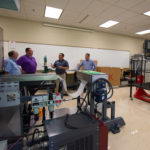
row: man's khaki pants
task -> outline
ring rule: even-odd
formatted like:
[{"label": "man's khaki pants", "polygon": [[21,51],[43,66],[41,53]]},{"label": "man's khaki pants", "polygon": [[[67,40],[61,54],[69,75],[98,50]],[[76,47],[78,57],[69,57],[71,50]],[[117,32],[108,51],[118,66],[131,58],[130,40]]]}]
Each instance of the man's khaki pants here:
[{"label": "man's khaki pants", "polygon": [[[56,87],[55,92],[58,92],[59,88],[60,80],[58,78],[56,81]],[[66,82],[66,73],[62,74],[55,74],[57,75],[64,79]],[[63,93],[66,94],[66,92],[63,87]]]}]

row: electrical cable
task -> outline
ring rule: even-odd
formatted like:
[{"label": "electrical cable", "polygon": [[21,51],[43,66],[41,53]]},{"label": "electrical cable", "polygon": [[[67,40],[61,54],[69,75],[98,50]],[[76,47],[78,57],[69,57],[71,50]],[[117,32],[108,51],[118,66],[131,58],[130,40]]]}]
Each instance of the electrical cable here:
[{"label": "electrical cable", "polygon": [[34,137],[37,131],[38,134],[39,129],[35,129],[32,137],[32,144],[34,141]]},{"label": "electrical cable", "polygon": [[19,139],[8,148],[8,150],[11,150],[19,141],[23,139],[23,137],[20,137]]},{"label": "electrical cable", "polygon": [[[79,129],[79,127],[76,127],[70,124],[69,123],[69,114],[67,114],[64,121],[65,127],[71,129]],[[91,119],[92,121],[95,120],[91,115],[86,112],[80,112]]]},{"label": "electrical cable", "polygon": [[[91,87],[90,90],[89,89],[84,98],[81,97],[79,98],[83,100],[80,106],[78,106],[77,114],[79,111],[83,112],[88,111],[87,110],[88,104],[86,100],[87,97],[91,91]],[[84,111],[82,109],[82,107],[85,101],[86,104],[84,108]]]},{"label": "electrical cable", "polygon": [[[102,81],[109,85],[108,86],[107,89],[109,89],[106,94],[107,95],[107,98],[102,100],[107,100],[110,99],[113,96],[113,88],[110,82],[104,78],[97,79],[96,81],[94,81],[94,83],[92,84],[93,85],[93,88],[95,84],[97,84],[99,81]],[[102,94],[100,94],[99,93],[95,91],[93,92],[94,95],[101,96]],[[110,96],[108,97],[108,95]],[[111,94],[110,93],[111,92]],[[109,94],[110,94],[110,95]]]},{"label": "electrical cable", "polygon": [[77,127],[73,126],[68,123],[69,118],[69,114],[67,114],[65,118],[64,123],[66,127],[66,128],[73,129],[79,129]]}]

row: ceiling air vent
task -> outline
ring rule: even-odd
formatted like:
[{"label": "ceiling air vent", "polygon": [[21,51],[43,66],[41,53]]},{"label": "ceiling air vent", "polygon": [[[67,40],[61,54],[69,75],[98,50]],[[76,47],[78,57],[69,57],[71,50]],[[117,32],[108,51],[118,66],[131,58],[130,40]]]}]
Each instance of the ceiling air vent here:
[{"label": "ceiling air vent", "polygon": [[0,8],[12,10],[16,11],[20,11],[20,0],[0,0]]}]

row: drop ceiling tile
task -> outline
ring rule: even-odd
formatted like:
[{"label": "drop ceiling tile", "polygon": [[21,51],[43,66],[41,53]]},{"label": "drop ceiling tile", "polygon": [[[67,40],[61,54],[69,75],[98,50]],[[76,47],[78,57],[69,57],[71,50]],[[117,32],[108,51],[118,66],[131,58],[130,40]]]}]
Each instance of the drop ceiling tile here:
[{"label": "drop ceiling tile", "polygon": [[45,4],[45,0],[23,0],[20,2],[24,4],[22,5],[31,5],[32,6],[36,5],[43,6],[41,5]]},{"label": "drop ceiling tile", "polygon": [[45,1],[46,5],[58,8],[64,9],[68,1],[69,0],[46,0],[46,3]]},{"label": "drop ceiling tile", "polygon": [[150,40],[150,35],[148,34],[143,35],[139,35],[135,34],[135,37],[142,38],[145,40],[148,39]]},{"label": "drop ceiling tile", "polygon": [[140,15],[135,16],[137,17],[133,17],[124,21],[124,22],[128,24],[132,24],[138,27],[146,26],[150,26],[150,20],[148,16]]},{"label": "drop ceiling tile", "polygon": [[108,32],[109,30],[112,31],[110,30],[115,31],[117,31],[121,33],[121,32],[124,33],[125,33],[125,32],[134,34],[143,28],[137,27],[133,26],[135,25],[131,25],[129,26],[128,24],[120,23],[118,24],[117,25],[112,27],[113,28],[108,28]]},{"label": "drop ceiling tile", "polygon": [[109,18],[108,20],[108,18],[94,17],[93,20],[88,22],[88,25],[90,25],[94,27],[99,27],[99,25],[104,23],[109,20],[111,19]]},{"label": "drop ceiling tile", "polygon": [[79,23],[80,22],[83,20],[86,20],[87,17],[89,17],[89,15],[85,13],[80,13],[80,15],[76,18],[75,22]]},{"label": "drop ceiling tile", "polygon": [[126,9],[130,8],[143,1],[144,0],[119,0],[119,1],[115,3],[115,5]]},{"label": "drop ceiling tile", "polygon": [[[136,32],[144,30],[150,28],[150,17],[144,16],[142,13],[150,10],[150,0],[22,0],[21,3],[21,12],[17,12],[1,9],[0,10],[0,16],[5,16],[12,17],[20,19],[31,20],[41,22],[46,22],[54,24],[60,24],[64,25],[77,27],[82,28],[86,28],[95,30],[119,34],[128,35],[141,38],[149,38],[150,40],[150,34],[141,36],[138,36],[134,33]],[[59,20],[44,17],[44,13],[46,4],[50,6],[59,8],[63,8],[64,10]],[[103,28],[99,28],[99,25],[109,20],[115,20],[121,22],[117,25],[107,29]]]},{"label": "drop ceiling tile", "polygon": [[131,8],[131,10],[136,12],[139,13],[143,14],[144,12],[149,11],[150,11],[150,0],[143,0],[142,2],[138,4]]},{"label": "drop ceiling tile", "polygon": [[82,11],[85,9],[86,9],[86,7],[94,0],[69,0],[68,3],[65,8],[66,10],[75,11],[81,12]]},{"label": "drop ceiling tile", "polygon": [[113,18],[118,16],[120,14],[126,11],[125,9],[113,6],[110,7],[99,15],[101,18],[112,18],[113,20]]},{"label": "drop ceiling tile", "polygon": [[88,15],[92,15],[97,16],[98,15],[110,6],[110,3],[108,3],[104,2],[95,0],[82,12],[88,14]]},{"label": "drop ceiling tile", "polygon": [[49,18],[42,17],[36,16],[32,17],[34,16],[29,16],[27,17],[29,21],[30,20],[39,22],[39,19],[41,23],[47,23],[58,24],[58,20]]},{"label": "drop ceiling tile", "polygon": [[92,16],[90,16],[81,23],[83,24],[87,24],[89,26],[94,28],[95,27],[99,27],[99,25],[105,23],[107,21],[112,19],[112,17],[101,18],[101,16],[96,16],[98,17]]},{"label": "drop ceiling tile", "polygon": [[81,24],[84,24],[94,28],[95,27],[99,27],[99,25],[104,23],[109,20],[113,18],[110,17],[102,18],[100,16],[94,17],[96,16],[90,16],[84,20]]},{"label": "drop ceiling tile", "polygon": [[[89,17],[88,15],[86,19],[82,21],[82,19],[87,15],[83,15],[82,18],[81,17],[79,21],[78,19],[78,23],[80,23],[82,25],[87,25],[89,27],[97,27],[101,24],[109,20],[107,19],[109,18],[102,18],[98,16],[97,17],[95,16],[89,15]],[[83,22],[80,22],[81,21]]]},{"label": "drop ceiling tile", "polygon": [[35,7],[26,7],[25,10],[27,18],[29,15],[30,17],[33,16],[34,17],[35,16],[39,17],[37,16],[42,17],[44,17],[45,9],[46,8],[42,7],[38,8],[34,6]]},{"label": "drop ceiling tile", "polygon": [[134,33],[144,30],[142,28],[133,26],[127,26],[126,30],[131,33],[136,34]]},{"label": "drop ceiling tile", "polygon": [[[112,33],[121,34],[133,36],[135,36],[135,33],[139,31],[137,30],[140,30],[140,28],[137,28],[133,26],[128,26],[128,24],[120,23],[118,24],[117,25],[110,28],[99,28],[100,31],[108,32]],[[94,29],[99,29],[97,28],[96,28]]]},{"label": "drop ceiling tile", "polygon": [[124,22],[126,20],[137,16],[138,14],[130,11],[126,11],[120,14],[116,17],[113,19],[119,21],[120,22]]},{"label": "drop ceiling tile", "polygon": [[26,3],[26,2],[23,4],[24,10],[26,14],[26,16],[31,18],[32,17],[39,16],[40,17],[44,17],[45,10],[45,6],[43,2],[42,5],[39,5],[38,0],[36,4],[30,3]]},{"label": "drop ceiling tile", "polygon": [[[82,24],[86,25],[87,23],[87,25],[92,24],[93,25],[94,24],[93,20],[94,22],[95,16],[87,16],[86,19],[82,20],[81,19],[79,23]],[[82,21],[82,22],[81,23],[81,21]]]},{"label": "drop ceiling tile", "polygon": [[103,21],[108,19],[101,18],[100,16],[89,15],[85,13],[86,14],[83,13],[79,15],[75,22],[83,24],[99,25],[99,23],[103,22]]},{"label": "drop ceiling tile", "polygon": [[73,12],[68,10],[64,10],[60,18],[60,20],[70,20],[75,21],[80,14],[80,13],[76,11],[75,13],[75,11]]}]

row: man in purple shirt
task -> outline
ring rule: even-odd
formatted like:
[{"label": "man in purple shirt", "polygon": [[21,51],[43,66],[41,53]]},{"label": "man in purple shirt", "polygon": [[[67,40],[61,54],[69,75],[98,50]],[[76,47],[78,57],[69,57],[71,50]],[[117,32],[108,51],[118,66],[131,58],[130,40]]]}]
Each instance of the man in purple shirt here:
[{"label": "man in purple shirt", "polygon": [[36,72],[37,64],[35,58],[31,55],[33,55],[33,52],[31,48],[27,48],[25,49],[26,55],[21,56],[17,61],[17,64],[21,66],[23,71],[21,71],[25,74],[31,74]]}]

